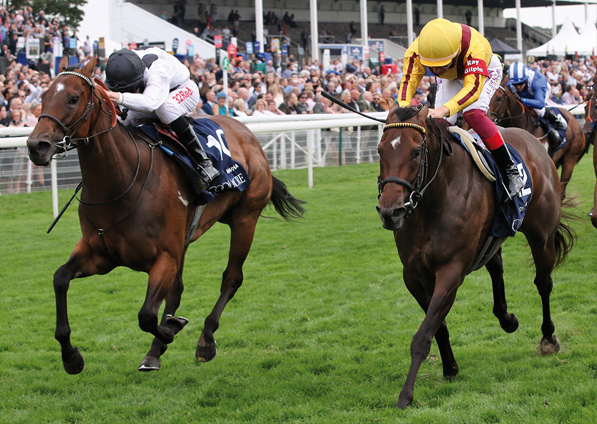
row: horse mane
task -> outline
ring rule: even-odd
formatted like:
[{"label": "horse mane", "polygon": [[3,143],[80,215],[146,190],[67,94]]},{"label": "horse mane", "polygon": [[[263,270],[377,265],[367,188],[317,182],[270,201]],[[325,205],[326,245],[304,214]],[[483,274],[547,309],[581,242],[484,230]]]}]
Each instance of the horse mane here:
[{"label": "horse mane", "polygon": [[421,108],[419,107],[410,106],[407,106],[403,107],[399,107],[395,109],[393,111],[396,116],[400,122],[403,122],[415,116],[419,113]]}]

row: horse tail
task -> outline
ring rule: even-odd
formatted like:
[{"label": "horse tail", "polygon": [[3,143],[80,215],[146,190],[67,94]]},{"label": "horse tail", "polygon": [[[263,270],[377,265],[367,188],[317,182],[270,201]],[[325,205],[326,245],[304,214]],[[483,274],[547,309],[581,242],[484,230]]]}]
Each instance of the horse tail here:
[{"label": "horse tail", "polygon": [[287,221],[292,221],[290,220],[301,218],[306,211],[306,210],[302,205],[307,203],[304,201],[293,197],[289,192],[285,184],[279,179],[272,175],[273,184],[272,195],[270,200],[278,214],[282,216]]},{"label": "horse tail", "polygon": [[[578,217],[562,209],[560,222],[555,237],[555,251],[556,255],[554,268],[563,264],[566,258],[576,241],[576,235],[572,227],[563,221],[568,222],[574,220],[581,220]],[[569,207],[571,206],[570,200],[565,200],[562,205],[562,208]]]}]

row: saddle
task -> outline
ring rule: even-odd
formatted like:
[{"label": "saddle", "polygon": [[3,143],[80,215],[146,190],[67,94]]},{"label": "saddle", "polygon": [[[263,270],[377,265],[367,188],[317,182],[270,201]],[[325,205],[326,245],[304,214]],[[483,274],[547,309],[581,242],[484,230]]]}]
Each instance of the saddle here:
[{"label": "saddle", "polygon": [[[565,129],[559,129],[547,119],[537,117],[538,124],[542,126],[543,129],[547,128],[546,133],[548,133],[551,129],[555,129],[558,133],[560,137],[560,144],[553,149],[553,152],[557,151],[563,148],[567,144],[566,131]],[[567,123],[568,121],[565,116],[561,111],[561,110],[556,107],[548,107],[556,116],[560,115]]]},{"label": "saddle", "polygon": [[529,173],[522,159],[516,150],[511,146],[506,144],[514,161],[517,165],[525,185],[519,196],[507,202],[501,202],[506,190],[501,173],[490,153],[481,143],[479,136],[475,133],[469,132],[455,126],[447,128],[467,151],[483,176],[495,186],[496,209],[494,219],[489,236],[469,272],[469,273],[484,266],[496,252],[504,238],[514,236],[522,223],[532,194],[532,180],[528,177]]},{"label": "saddle", "polygon": [[250,179],[242,164],[232,159],[222,128],[214,122],[207,118],[200,118],[192,121],[193,128],[206,153],[211,160],[215,168],[220,172],[220,176],[213,180],[208,189],[200,190],[200,177],[197,171],[197,163],[189,154],[186,149],[178,140],[176,136],[170,129],[166,128],[160,123],[145,124],[139,128],[145,135],[158,144],[161,149],[178,164],[196,192],[196,201],[199,205],[211,202],[217,196],[229,190],[243,191],[250,185]]}]

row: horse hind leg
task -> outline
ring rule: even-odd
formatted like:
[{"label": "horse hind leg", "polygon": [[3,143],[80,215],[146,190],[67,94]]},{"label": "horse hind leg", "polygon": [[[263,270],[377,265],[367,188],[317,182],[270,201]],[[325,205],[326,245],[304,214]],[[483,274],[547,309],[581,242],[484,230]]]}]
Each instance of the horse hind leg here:
[{"label": "horse hind leg", "polygon": [[243,280],[242,268],[250,250],[254,235],[256,223],[259,216],[259,212],[257,212],[237,220],[232,220],[230,225],[231,233],[229,256],[227,267],[224,272],[220,291],[220,295],[211,313],[206,317],[203,331],[198,341],[196,351],[196,357],[198,361],[203,362],[209,361],[215,357],[217,353],[216,344],[214,337],[214,332],[218,329],[221,315],[226,305],[233,297],[242,284]]},{"label": "horse hind leg", "polygon": [[[165,306],[161,320],[160,325],[170,328],[175,335],[189,322],[185,317],[173,317],[179,306],[184,287],[182,277],[183,266],[181,266],[178,272],[173,286],[168,293]],[[155,337],[148,352],[137,369],[140,371],[150,371],[159,370],[161,366],[160,358],[167,349],[168,345],[157,337]]]},{"label": "horse hind leg", "polygon": [[551,275],[555,262],[556,257],[554,235],[547,236],[547,241],[545,242],[545,236],[535,238],[527,236],[535,264],[536,274],[534,281],[542,301],[543,319],[541,327],[542,333],[542,339],[538,348],[542,354],[551,354],[559,351],[560,346],[559,341],[554,334],[555,328],[554,324],[551,318],[550,305],[550,297],[553,286],[553,281]]},{"label": "horse hind leg", "polygon": [[503,262],[501,254],[501,246],[487,263],[486,268],[491,276],[494,302],[493,313],[498,319],[503,330],[510,334],[516,331],[519,325],[519,321],[516,315],[507,312],[507,304],[505,296],[505,292],[503,276]]}]

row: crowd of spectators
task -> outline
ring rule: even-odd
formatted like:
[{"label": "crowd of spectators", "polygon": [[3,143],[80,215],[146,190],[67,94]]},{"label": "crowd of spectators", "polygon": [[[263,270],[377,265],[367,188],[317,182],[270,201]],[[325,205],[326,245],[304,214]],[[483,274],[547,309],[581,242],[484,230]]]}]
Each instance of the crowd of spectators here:
[{"label": "crowd of spectators", "polygon": [[[203,59],[197,55],[184,61],[200,88],[201,99],[196,112],[205,115],[256,116],[307,114],[334,114],[348,112],[321,94],[324,90],[363,113],[388,110],[394,102],[402,75],[402,63],[400,58],[394,58],[399,72],[382,74],[379,67],[371,69],[366,62],[355,60],[344,63],[337,59],[324,69],[323,64],[308,58],[302,67],[290,54],[285,63],[277,65],[270,61],[244,60],[242,56],[231,59],[228,74],[228,87],[223,86],[223,72],[217,65],[215,59]],[[30,7],[14,10],[0,7],[0,57],[4,64],[4,72],[0,73],[0,126],[35,126],[41,110],[41,95],[51,83],[54,76],[54,40],[58,37],[63,43],[66,52],[84,61],[92,58],[90,37],[80,39],[56,18],[46,18],[43,11],[34,16]],[[566,105],[582,103],[592,89],[592,83],[596,70],[591,59],[578,58],[561,61],[542,60],[528,65],[546,75],[551,85],[552,93],[547,105]],[[435,77],[425,75],[413,99],[413,105],[423,104],[434,105]],[[37,61],[22,64],[16,59],[24,47],[21,40],[34,36],[40,39],[41,55]],[[213,3],[209,9],[203,7],[204,17],[209,16],[208,25],[217,18],[217,8]],[[233,29],[239,20],[238,13],[232,10],[227,18]],[[180,19],[184,19],[184,2],[177,2]],[[76,49],[68,49],[72,38],[77,39]],[[96,73],[101,76],[99,66]]]}]

